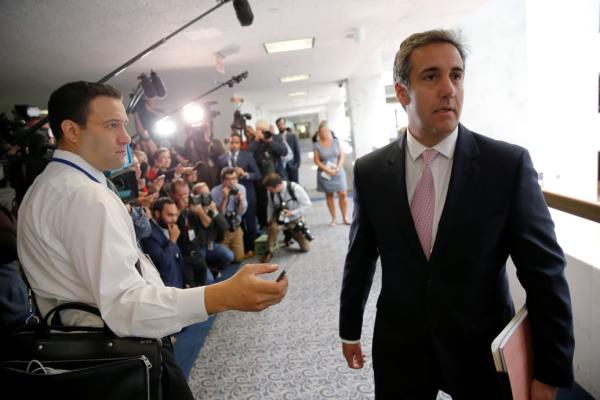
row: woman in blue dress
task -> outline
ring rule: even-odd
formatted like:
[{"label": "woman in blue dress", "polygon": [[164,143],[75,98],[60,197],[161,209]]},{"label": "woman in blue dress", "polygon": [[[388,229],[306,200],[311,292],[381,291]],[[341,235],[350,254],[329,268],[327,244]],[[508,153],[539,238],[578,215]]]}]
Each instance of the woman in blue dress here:
[{"label": "woman in blue dress", "polygon": [[327,205],[331,216],[331,221],[330,225],[333,226],[337,223],[336,214],[336,209],[334,199],[334,193],[338,193],[339,205],[342,216],[342,222],[347,225],[351,223],[347,216],[346,176],[343,168],[344,158],[344,154],[337,139],[333,137],[329,129],[326,121],[322,121],[319,125],[317,139],[314,144],[314,161],[318,168],[317,173],[317,191],[325,193]]}]

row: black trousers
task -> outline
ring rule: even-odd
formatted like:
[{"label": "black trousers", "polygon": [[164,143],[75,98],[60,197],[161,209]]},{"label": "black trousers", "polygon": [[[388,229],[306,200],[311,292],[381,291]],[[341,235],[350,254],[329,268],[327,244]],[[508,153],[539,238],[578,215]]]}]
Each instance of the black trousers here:
[{"label": "black trousers", "polygon": [[162,373],[161,377],[162,391],[162,400],[194,400],[194,397],[183,373],[174,356],[170,338],[167,337],[162,340],[163,345],[162,350]]}]

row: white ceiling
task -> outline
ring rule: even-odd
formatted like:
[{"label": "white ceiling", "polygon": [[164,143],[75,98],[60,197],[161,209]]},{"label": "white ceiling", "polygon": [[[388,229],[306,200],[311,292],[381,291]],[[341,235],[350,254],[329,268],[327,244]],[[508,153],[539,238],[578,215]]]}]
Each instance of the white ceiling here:
[{"label": "white ceiling", "polygon": [[[337,82],[358,73],[367,74],[372,67],[367,61],[381,57],[385,70],[391,70],[394,53],[404,37],[415,30],[433,27],[449,27],[461,15],[482,4],[486,0],[249,0],[254,16],[253,25],[242,28],[237,20],[231,3],[224,5],[171,39],[109,82],[127,95],[137,83],[137,76],[152,69],[157,71],[167,87],[168,95],[162,102],[164,109],[171,109],[246,70],[250,73],[248,78],[232,89],[224,88],[269,112],[276,113],[308,110],[327,103],[337,92]],[[217,0],[0,0],[0,111],[9,111],[13,104],[26,103],[45,107],[50,92],[63,83],[76,80],[98,80],[134,56],[217,4]],[[263,48],[263,42],[298,38],[315,36],[315,48],[308,50],[268,55]],[[279,77],[307,72],[312,78],[304,82],[280,84]],[[214,52],[225,53],[225,75],[218,73],[214,65]],[[287,94],[295,91],[308,91],[305,101],[300,104]],[[358,28],[364,31],[364,40],[360,42],[352,38],[351,32]]]}]

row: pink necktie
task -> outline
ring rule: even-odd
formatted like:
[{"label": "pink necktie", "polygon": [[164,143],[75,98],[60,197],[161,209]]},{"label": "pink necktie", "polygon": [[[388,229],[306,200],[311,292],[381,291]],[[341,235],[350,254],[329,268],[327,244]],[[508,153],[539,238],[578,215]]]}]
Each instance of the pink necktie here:
[{"label": "pink necktie", "polygon": [[411,212],[422,248],[427,260],[429,260],[432,247],[432,232],[433,218],[435,206],[435,191],[432,173],[431,172],[431,163],[435,157],[440,153],[433,149],[428,149],[420,155],[423,160],[423,167],[421,177],[417,184],[416,189],[411,204]]}]

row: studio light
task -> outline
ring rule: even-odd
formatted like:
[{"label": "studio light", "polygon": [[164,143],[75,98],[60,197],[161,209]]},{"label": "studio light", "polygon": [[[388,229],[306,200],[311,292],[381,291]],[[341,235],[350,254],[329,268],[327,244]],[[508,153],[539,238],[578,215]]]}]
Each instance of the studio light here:
[{"label": "studio light", "polygon": [[203,121],[205,116],[205,109],[200,106],[194,103],[190,103],[183,107],[183,116],[186,123],[191,124],[195,124]]},{"label": "studio light", "polygon": [[165,117],[156,122],[156,133],[159,135],[164,137],[173,135],[175,133],[177,126],[174,120],[169,117]]}]

